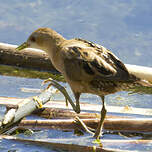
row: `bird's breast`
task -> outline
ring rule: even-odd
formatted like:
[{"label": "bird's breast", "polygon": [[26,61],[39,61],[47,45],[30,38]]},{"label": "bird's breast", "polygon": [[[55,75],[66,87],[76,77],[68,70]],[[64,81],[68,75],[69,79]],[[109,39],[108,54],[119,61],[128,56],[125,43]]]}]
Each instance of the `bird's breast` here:
[{"label": "bird's breast", "polygon": [[48,54],[51,61],[51,62],[56,69],[60,72],[63,73],[64,71],[63,67],[64,69],[63,61],[60,56],[60,54],[53,52],[49,52]]}]

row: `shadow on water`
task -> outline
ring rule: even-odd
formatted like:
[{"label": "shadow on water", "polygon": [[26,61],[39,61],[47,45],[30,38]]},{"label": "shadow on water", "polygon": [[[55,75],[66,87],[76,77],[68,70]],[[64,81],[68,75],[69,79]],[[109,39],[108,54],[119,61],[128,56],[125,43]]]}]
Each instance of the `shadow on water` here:
[{"label": "shadow on water", "polygon": [[[75,37],[79,37],[90,40],[105,46],[117,55],[125,63],[135,64],[139,65],[152,66],[151,56],[152,58],[152,30],[151,26],[152,22],[151,18],[152,12],[151,5],[152,7],[152,1],[136,0],[132,1],[108,0],[95,1],[88,0],[66,1],[54,0],[50,1],[46,0],[45,1],[39,0],[35,1],[11,0],[13,1],[6,0],[5,1],[0,0],[1,3],[0,8],[1,17],[0,18],[0,31],[1,35],[0,40],[2,42],[13,44],[20,44],[25,41],[30,33],[38,27],[50,27],[56,30],[68,39]],[[42,80],[37,78],[37,79],[13,77],[0,75],[0,96],[21,97],[28,97],[38,94],[36,93],[26,93],[21,91],[21,88],[34,88],[41,89],[41,84]],[[32,136],[26,136],[23,134],[18,135],[25,138],[40,139],[38,138],[51,140],[52,138],[62,142],[81,143],[85,145],[92,145],[92,141],[89,135],[79,136],[73,134],[73,132],[67,132],[47,130],[41,130],[43,131],[34,132]],[[106,101],[107,105],[124,106],[128,105],[129,106],[147,108],[152,108],[151,99],[151,95],[129,95],[125,92],[120,92],[106,97]],[[25,143],[12,142],[5,140],[0,140],[0,151],[50,151],[50,149],[46,149],[43,147],[32,145]],[[150,145],[145,144],[138,147],[134,145],[120,145],[110,148],[114,148],[149,151],[152,147],[151,143]],[[85,94],[80,98],[85,102],[100,104],[100,99],[94,95]],[[124,135],[118,134],[110,133],[104,134],[104,139],[125,139]],[[143,135],[138,134],[138,135],[127,137],[127,139],[143,139]],[[64,99],[62,95],[59,94],[53,97],[56,99],[62,100]],[[67,87],[69,92],[70,90],[66,83],[61,83]],[[69,95],[72,95],[71,91]]]}]

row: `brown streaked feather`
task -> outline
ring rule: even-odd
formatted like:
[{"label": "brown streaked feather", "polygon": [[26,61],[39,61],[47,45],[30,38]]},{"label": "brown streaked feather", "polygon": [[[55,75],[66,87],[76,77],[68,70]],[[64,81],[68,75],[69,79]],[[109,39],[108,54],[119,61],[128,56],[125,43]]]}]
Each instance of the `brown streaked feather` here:
[{"label": "brown streaked feather", "polygon": [[[129,81],[131,78],[124,64],[114,55],[110,51],[106,49],[102,46],[85,40],[79,39],[74,39],[78,42],[74,45],[70,46],[66,46],[66,51],[64,59],[65,69],[67,76],[72,80],[82,80],[93,79],[97,77],[104,80],[104,81],[108,80],[115,81]],[[82,43],[83,41],[83,47],[77,46],[77,43]],[[84,46],[85,43],[85,48]]]},{"label": "brown streaked feather", "polygon": [[128,71],[125,66],[119,59],[117,56],[116,56],[110,51],[101,45],[94,43],[93,42],[78,38],[76,38],[76,40],[81,41],[87,44],[87,46],[93,47],[97,52],[98,55],[103,57],[106,61],[108,63],[112,66],[114,66],[114,68],[118,68],[124,71],[126,71],[127,74]]}]

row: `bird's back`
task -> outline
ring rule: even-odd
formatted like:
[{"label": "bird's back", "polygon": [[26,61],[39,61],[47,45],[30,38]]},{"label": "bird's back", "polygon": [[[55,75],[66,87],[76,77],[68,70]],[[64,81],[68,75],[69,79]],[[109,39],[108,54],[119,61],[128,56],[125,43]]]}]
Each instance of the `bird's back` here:
[{"label": "bird's back", "polygon": [[[128,90],[131,87],[135,85],[137,86],[142,84],[136,82],[140,82],[140,79],[129,73],[124,64],[111,52],[107,49],[100,45],[81,39],[74,39],[69,41],[64,47],[65,51],[63,57],[64,55],[63,61],[64,59],[64,70],[65,70],[64,74],[72,89],[72,90],[89,93],[98,94],[104,95],[114,93],[118,91],[124,90]],[[69,42],[71,41],[72,43]]]}]

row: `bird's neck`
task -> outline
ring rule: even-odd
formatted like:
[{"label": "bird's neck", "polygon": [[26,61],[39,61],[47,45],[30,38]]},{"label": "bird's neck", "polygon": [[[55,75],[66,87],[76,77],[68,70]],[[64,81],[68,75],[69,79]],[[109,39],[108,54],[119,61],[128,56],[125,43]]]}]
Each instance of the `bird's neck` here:
[{"label": "bird's neck", "polygon": [[62,68],[61,70],[62,66],[62,63],[60,62],[62,62],[59,51],[57,48],[55,48],[51,50],[48,50],[48,55],[54,67],[60,72],[62,72]]},{"label": "bird's neck", "polygon": [[50,59],[55,68],[62,73],[62,62],[61,64],[62,60],[61,57],[62,43],[63,43],[65,39],[61,40],[61,39],[58,41],[57,41],[51,45],[50,43],[49,48],[48,46],[47,50],[45,50],[49,56]]}]

